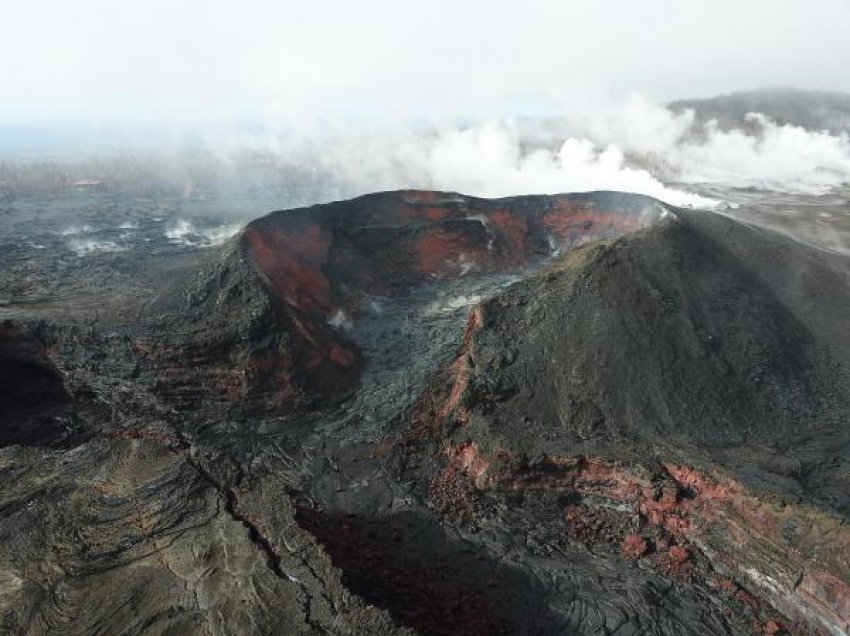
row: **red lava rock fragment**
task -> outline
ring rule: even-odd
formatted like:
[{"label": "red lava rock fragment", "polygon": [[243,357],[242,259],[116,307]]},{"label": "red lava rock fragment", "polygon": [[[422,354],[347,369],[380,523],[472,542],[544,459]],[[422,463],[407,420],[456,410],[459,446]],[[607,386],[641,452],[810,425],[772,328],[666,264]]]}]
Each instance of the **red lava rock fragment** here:
[{"label": "red lava rock fragment", "polygon": [[734,593],[734,598],[741,603],[746,605],[752,609],[756,611],[759,607],[759,602],[757,598],[745,590],[740,588]]},{"label": "red lava rock fragment", "polygon": [[482,478],[490,466],[490,461],[483,456],[474,442],[466,442],[457,447],[454,453],[454,459],[456,464],[476,482]]},{"label": "red lava rock fragment", "polygon": [[669,550],[670,559],[675,563],[680,564],[686,562],[690,557],[690,551],[686,548],[682,546],[674,545]]},{"label": "red lava rock fragment", "polygon": [[783,632],[784,630],[782,625],[776,621],[770,619],[764,626],[762,631],[763,631],[764,636],[774,636]]},{"label": "red lava rock fragment", "polygon": [[442,470],[434,477],[429,485],[429,498],[441,513],[451,518],[459,520],[469,520],[473,518],[477,509],[477,491],[473,482],[469,475],[455,466],[449,466]]},{"label": "red lava rock fragment", "polygon": [[626,536],[621,545],[621,553],[623,557],[630,560],[639,558],[647,552],[649,547],[647,541],[639,535],[635,534],[631,534]]},{"label": "red lava rock fragment", "polygon": [[737,584],[731,579],[726,578],[719,580],[716,584],[717,588],[727,596],[732,597],[735,595],[739,588]]}]

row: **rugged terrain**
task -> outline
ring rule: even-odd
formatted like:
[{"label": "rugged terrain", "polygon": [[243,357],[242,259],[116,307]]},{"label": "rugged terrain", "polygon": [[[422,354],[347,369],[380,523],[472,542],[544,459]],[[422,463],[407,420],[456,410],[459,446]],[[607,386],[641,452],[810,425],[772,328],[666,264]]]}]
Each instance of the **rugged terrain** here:
[{"label": "rugged terrain", "polygon": [[844,634],[850,624],[850,437],[845,418],[850,406],[850,263],[846,256],[716,214],[675,209],[643,196],[606,193],[484,200],[454,194],[406,191],[269,214],[199,259],[149,265],[144,292],[106,293],[97,310],[64,311],[61,301],[10,310],[0,330],[0,375],[6,388],[0,401],[0,627],[7,633],[630,634]]},{"label": "rugged terrain", "polygon": [[709,98],[675,100],[668,105],[673,111],[694,110],[696,123],[702,125],[714,119],[720,127],[727,130],[736,128],[746,130],[752,127],[752,123],[747,121],[748,113],[761,113],[781,125],[790,124],[814,131],[825,130],[837,135],[850,131],[850,95],[837,92],[804,90],[778,87],[736,92]]}]

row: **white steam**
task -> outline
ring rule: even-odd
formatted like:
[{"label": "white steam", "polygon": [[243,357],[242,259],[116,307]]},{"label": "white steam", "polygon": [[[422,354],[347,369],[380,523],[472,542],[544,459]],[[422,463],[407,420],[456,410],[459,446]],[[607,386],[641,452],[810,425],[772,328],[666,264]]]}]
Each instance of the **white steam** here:
[{"label": "white steam", "polygon": [[[724,188],[753,188],[787,193],[820,194],[850,183],[850,142],[846,133],[833,134],[775,122],[760,114],[749,114],[738,127],[723,128],[715,122],[697,123],[693,111],[674,112],[636,96],[622,103],[586,108],[561,117],[504,119],[467,124],[412,124],[303,122],[261,126],[258,132],[218,132],[205,138],[146,153],[99,157],[56,165],[52,162],[0,162],[0,185],[14,193],[58,190],[95,175],[105,192],[211,200],[218,195],[262,199],[263,205],[293,207],[377,191],[400,189],[436,189],[486,197],[605,190],[639,192],[678,206],[711,207],[719,204]],[[193,245],[208,245],[224,241],[238,229],[237,225],[206,230],[179,219],[167,229],[167,239]],[[88,225],[65,228],[66,236],[91,233]],[[122,229],[134,229],[129,222]]]},{"label": "white steam", "polygon": [[424,316],[433,316],[457,311],[461,309],[466,309],[481,302],[483,297],[478,294],[462,295],[443,297],[430,303],[422,312]]},{"label": "white steam", "polygon": [[594,142],[615,144],[637,160],[646,162],[665,176],[687,184],[713,184],[732,187],[754,187],[767,190],[816,194],[850,183],[850,142],[846,133],[834,135],[824,131],[813,131],[789,124],[780,125],[761,114],[751,113],[746,116],[746,131],[739,128],[724,131],[713,120],[697,127],[692,110],[676,113],[638,97],[632,97],[621,110],[585,117],[580,124]]},{"label": "white steam", "polygon": [[183,219],[179,219],[165,230],[164,235],[169,241],[191,247],[207,247],[221,244],[237,234],[241,228],[241,224],[228,224],[206,228],[199,228],[189,221]]},{"label": "white steam", "polygon": [[817,194],[850,182],[850,144],[846,135],[834,136],[824,132],[813,132],[788,124],[780,126],[761,115],[753,113],[746,118],[760,127],[761,133],[751,137],[738,130],[723,133],[710,123],[706,128],[708,141],[704,145],[685,144],[670,155],[681,167],[683,181],[741,186],[753,186],[769,190]]},{"label": "white steam", "polygon": [[748,114],[744,128],[722,129],[714,122],[696,125],[693,111],[676,112],[634,96],[618,106],[546,120],[510,119],[464,126],[438,126],[414,129],[327,129],[314,134],[287,129],[279,134],[258,136],[218,150],[219,157],[232,162],[234,154],[251,152],[284,169],[298,168],[330,187],[329,195],[342,197],[378,190],[414,188],[447,190],[486,197],[600,190],[617,190],[646,194],[677,206],[712,207],[720,202],[696,194],[700,185],[756,188],[784,192],[818,194],[850,182],[850,142],[846,134],[836,135],[773,122],[761,114]]},{"label": "white steam", "polygon": [[532,193],[550,193],[601,190],[618,190],[651,195],[674,205],[701,207],[711,206],[714,202],[704,197],[667,187],[645,170],[627,167],[623,151],[614,144],[600,148],[592,140],[569,137],[555,150],[536,148],[529,151],[523,149],[522,140],[516,128],[509,125],[487,125],[474,128],[443,133],[428,152],[428,169],[437,189],[449,189],[480,196],[495,197]]},{"label": "white steam", "polygon": [[73,239],[68,241],[68,248],[80,257],[87,256],[91,254],[99,254],[126,251],[127,248],[119,245],[113,241],[90,239]]},{"label": "white steam", "polygon": [[[601,190],[617,190],[646,194],[678,206],[711,207],[719,202],[681,189],[669,187],[643,167],[629,165],[623,150],[614,143],[602,145],[587,137],[575,136],[558,137],[561,126],[541,134],[536,130],[534,143],[529,143],[529,128],[522,122],[506,120],[465,127],[451,126],[425,130],[344,130],[313,137],[306,135],[294,138],[291,132],[252,140],[251,150],[279,164],[282,170],[306,166],[314,178],[332,186],[331,196],[349,196],[373,191],[411,188],[443,190],[484,197],[499,197],[528,194],[547,194]],[[218,152],[228,162],[235,147]]]}]

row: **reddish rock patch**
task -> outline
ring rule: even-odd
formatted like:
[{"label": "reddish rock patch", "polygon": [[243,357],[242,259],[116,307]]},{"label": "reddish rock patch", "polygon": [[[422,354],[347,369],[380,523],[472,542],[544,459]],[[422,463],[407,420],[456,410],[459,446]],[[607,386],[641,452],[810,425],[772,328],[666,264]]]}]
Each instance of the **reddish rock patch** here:
[{"label": "reddish rock patch", "polygon": [[686,548],[682,546],[675,545],[670,547],[669,552],[670,558],[672,562],[679,564],[683,563],[690,559],[691,555],[690,551]]},{"label": "reddish rock patch", "polygon": [[341,307],[354,308],[361,294],[373,288],[393,291],[395,285],[412,285],[430,278],[450,278],[465,275],[468,271],[496,272],[525,267],[541,248],[551,249],[552,241],[562,248],[596,237],[618,236],[647,226],[654,219],[642,209],[610,202],[607,208],[597,203],[591,195],[563,195],[505,200],[488,200],[434,192],[408,191],[367,196],[348,202],[275,213],[251,223],[245,230],[244,242],[256,266],[279,298],[308,314],[326,319]]},{"label": "reddish rock patch", "polygon": [[649,548],[648,542],[642,536],[635,534],[629,534],[624,539],[620,547],[620,551],[624,558],[631,560],[639,558],[648,552]]},{"label": "reddish rock patch", "polygon": [[288,230],[281,228],[265,228],[261,230],[249,225],[245,230],[244,239],[257,265],[278,297],[287,303],[311,315],[330,317],[339,304],[332,289],[331,283],[321,269],[327,258],[331,242],[331,235],[316,223],[306,227]]}]

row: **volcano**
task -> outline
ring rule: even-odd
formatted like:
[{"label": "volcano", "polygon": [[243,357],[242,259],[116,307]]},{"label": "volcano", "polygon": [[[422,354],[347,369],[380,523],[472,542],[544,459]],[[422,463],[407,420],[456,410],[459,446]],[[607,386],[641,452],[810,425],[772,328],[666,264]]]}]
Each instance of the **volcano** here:
[{"label": "volcano", "polygon": [[1,401],[0,468],[4,477],[0,527],[0,622],[4,633],[501,634],[846,634],[850,628],[850,435],[845,418],[850,409],[850,259],[715,213],[678,209],[644,196],[605,192],[485,200],[452,193],[400,191],[270,214],[250,223],[228,243],[187,264],[131,309],[92,316],[17,315],[0,329],[0,368],[8,390]]}]

